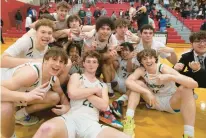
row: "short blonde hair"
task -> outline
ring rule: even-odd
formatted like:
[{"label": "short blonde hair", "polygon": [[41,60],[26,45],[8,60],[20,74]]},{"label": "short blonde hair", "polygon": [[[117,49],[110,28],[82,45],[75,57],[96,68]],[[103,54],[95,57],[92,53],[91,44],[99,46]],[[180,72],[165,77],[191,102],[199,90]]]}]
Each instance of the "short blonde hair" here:
[{"label": "short blonde hair", "polygon": [[54,25],[52,21],[48,19],[40,19],[40,21],[39,19],[35,25],[35,30],[38,30],[40,26],[47,26],[51,28],[53,31],[54,29]]}]

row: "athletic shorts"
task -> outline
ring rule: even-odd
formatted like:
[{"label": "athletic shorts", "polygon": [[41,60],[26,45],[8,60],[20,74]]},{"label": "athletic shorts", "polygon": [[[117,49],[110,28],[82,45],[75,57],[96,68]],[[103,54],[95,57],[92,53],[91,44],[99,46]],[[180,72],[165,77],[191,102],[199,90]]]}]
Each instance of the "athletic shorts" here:
[{"label": "athletic shorts", "polygon": [[117,84],[113,89],[120,92],[125,93],[126,93],[126,89],[125,80],[121,78],[119,78],[117,74],[115,74],[115,78],[114,78],[113,82],[117,82]]},{"label": "athletic shorts", "polygon": [[175,110],[171,108],[170,104],[170,100],[172,96],[167,96],[163,97],[155,96],[158,103],[158,104],[153,107],[149,107],[152,109],[155,109],[159,111],[165,111],[170,113],[174,113],[179,112],[179,110]]},{"label": "athletic shorts", "polygon": [[67,128],[68,133],[68,137],[71,138],[96,138],[99,133],[105,128],[108,127],[101,124],[94,120],[92,120],[88,117],[84,115],[77,114],[73,114],[68,112],[68,113],[65,114],[59,117],[62,119],[63,119]]}]

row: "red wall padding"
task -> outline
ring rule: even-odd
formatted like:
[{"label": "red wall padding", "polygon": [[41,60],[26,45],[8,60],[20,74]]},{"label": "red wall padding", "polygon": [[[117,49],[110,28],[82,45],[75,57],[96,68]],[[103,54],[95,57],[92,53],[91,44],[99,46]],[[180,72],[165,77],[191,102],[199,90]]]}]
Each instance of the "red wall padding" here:
[{"label": "red wall padding", "polygon": [[[1,0],[1,17],[4,22],[3,31],[4,32],[9,29],[13,27],[15,27],[15,17],[14,17],[17,10],[20,9],[23,19],[23,21],[26,19],[26,12],[28,7],[31,7],[37,10],[38,13],[39,9],[39,6],[35,6],[28,4],[23,3],[15,0],[6,0],[9,2],[5,2],[5,0]],[[23,23],[22,25],[22,29],[24,29],[25,24]]]}]

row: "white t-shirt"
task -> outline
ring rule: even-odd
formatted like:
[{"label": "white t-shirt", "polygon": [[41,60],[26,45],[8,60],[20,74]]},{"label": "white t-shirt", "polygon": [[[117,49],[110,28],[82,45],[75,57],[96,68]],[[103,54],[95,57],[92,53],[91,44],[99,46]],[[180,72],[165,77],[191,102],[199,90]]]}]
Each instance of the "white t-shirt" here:
[{"label": "white t-shirt", "polygon": [[164,0],[164,4],[169,4],[169,0]]},{"label": "white t-shirt", "polygon": [[31,23],[32,25],[32,21],[31,17],[27,16],[29,17],[26,17],[25,26],[25,28],[30,27]]},{"label": "white t-shirt", "polygon": [[32,58],[34,59],[43,58],[44,55],[48,48],[48,46],[45,46],[45,47],[44,51],[38,51],[35,47],[35,37],[33,37],[25,36],[20,38],[6,50],[5,49],[5,53],[9,53],[8,54],[13,57],[24,58]]},{"label": "white t-shirt", "polygon": [[108,38],[109,39],[103,42],[100,42],[98,38],[98,33],[95,33],[93,37],[89,39],[84,39],[84,45],[88,47],[91,47],[93,41],[97,41],[97,46],[96,50],[98,51],[103,50],[107,47],[108,48],[112,47],[116,47],[117,46],[117,42],[116,38],[112,33],[111,36]]},{"label": "white t-shirt", "polygon": [[[159,48],[162,48],[167,47],[162,43],[154,40],[154,39],[152,40],[152,44],[151,48],[157,51]],[[144,50],[143,44],[141,39],[140,42],[135,49],[138,53],[139,52],[143,50]],[[160,56],[162,58],[166,58],[172,55],[169,53],[161,53]]]},{"label": "white t-shirt", "polygon": [[69,16],[70,15],[66,15],[66,17],[64,21],[59,21],[58,19],[58,14],[56,13],[50,13],[56,20],[57,21],[58,21],[56,24],[56,30],[68,29],[66,28],[68,28],[67,25],[67,20]]}]

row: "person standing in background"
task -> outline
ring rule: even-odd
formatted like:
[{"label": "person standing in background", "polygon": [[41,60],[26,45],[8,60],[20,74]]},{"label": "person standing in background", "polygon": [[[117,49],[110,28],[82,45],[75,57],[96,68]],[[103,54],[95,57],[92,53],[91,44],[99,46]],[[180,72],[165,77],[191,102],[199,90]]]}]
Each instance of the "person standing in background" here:
[{"label": "person standing in background", "polygon": [[30,25],[32,24],[32,15],[30,13],[26,18],[25,27],[27,33],[30,29]]},{"label": "person standing in background", "polygon": [[18,11],[17,9],[16,15],[15,13],[16,27],[17,32],[18,30],[21,31],[22,31],[22,23],[23,19],[21,14],[19,9]]},{"label": "person standing in background", "polygon": [[91,11],[89,7],[86,12],[87,21],[87,25],[91,25],[92,12]]},{"label": "person standing in background", "polygon": [[1,33],[1,43],[4,44],[5,44],[3,39],[2,32],[3,24],[3,20],[1,19],[0,29]]},{"label": "person standing in background", "polygon": [[84,7],[81,7],[79,13],[78,14],[81,19],[82,23],[83,26],[84,24],[84,20],[86,19],[84,19],[86,15],[86,13],[83,8]]}]

